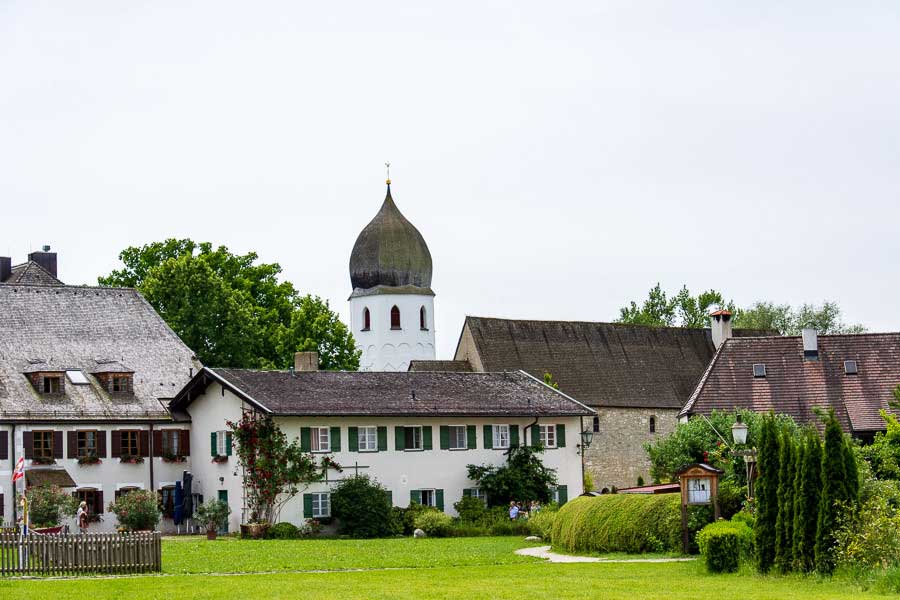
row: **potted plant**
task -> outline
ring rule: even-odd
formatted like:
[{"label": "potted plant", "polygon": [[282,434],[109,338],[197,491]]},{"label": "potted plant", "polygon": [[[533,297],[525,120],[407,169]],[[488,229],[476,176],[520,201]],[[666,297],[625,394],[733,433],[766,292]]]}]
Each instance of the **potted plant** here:
[{"label": "potted plant", "polygon": [[55,459],[51,457],[44,457],[41,456],[32,458],[32,465],[51,465],[56,463]]},{"label": "potted plant", "polygon": [[144,463],[144,458],[140,456],[136,455],[124,454],[120,456],[120,462],[128,464],[140,464]]},{"label": "potted plant", "polygon": [[197,507],[194,517],[200,525],[205,527],[208,540],[215,540],[217,536],[217,530],[228,517],[232,511],[227,503],[221,500],[213,500],[202,504]]},{"label": "potted plant", "polygon": [[77,462],[80,465],[90,465],[101,464],[102,460],[95,454],[92,453],[78,457]]},{"label": "potted plant", "polygon": [[186,457],[182,455],[178,455],[170,453],[165,453],[162,457],[163,461],[167,463],[182,463],[186,461]]},{"label": "potted plant", "polygon": [[158,498],[155,492],[147,490],[134,490],[122,495],[108,506],[108,510],[116,515],[119,525],[130,531],[137,531],[154,530],[159,522],[161,515],[158,505]]},{"label": "potted plant", "polygon": [[75,516],[77,509],[77,500],[58,486],[35,486],[27,489],[25,494],[29,504],[29,519],[36,533],[57,533],[63,518]]},{"label": "potted plant", "polygon": [[218,464],[227,463],[228,461],[228,456],[226,455],[217,455],[212,458],[212,462],[215,463],[220,463]]}]

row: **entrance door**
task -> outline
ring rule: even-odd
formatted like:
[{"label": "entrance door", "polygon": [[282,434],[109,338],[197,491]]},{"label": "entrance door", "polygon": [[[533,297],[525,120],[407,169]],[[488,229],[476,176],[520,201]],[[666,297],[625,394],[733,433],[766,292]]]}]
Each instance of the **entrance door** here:
[{"label": "entrance door", "polygon": [[[218,490],[218,500],[228,504],[228,490]],[[222,523],[219,529],[218,534],[227,534],[229,525],[229,519],[225,518]]]}]

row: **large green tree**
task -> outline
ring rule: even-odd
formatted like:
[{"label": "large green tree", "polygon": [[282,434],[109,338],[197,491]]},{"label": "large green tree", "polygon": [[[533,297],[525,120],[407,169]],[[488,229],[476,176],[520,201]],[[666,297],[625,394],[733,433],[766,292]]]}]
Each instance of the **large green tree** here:
[{"label": "large green tree", "polygon": [[318,351],[320,369],[357,370],[360,356],[349,329],[320,297],[309,295],[301,295],[290,282],[278,280],[282,268],[276,263],[258,263],[256,252],[237,256],[223,246],[215,248],[209,242],[197,243],[189,239],[169,239],[123,250],[119,255],[124,267],[98,279],[99,285],[137,288],[203,363],[211,366],[251,368],[287,368],[293,364],[293,354],[298,351]]},{"label": "large green tree", "polygon": [[818,517],[815,550],[815,559],[816,569],[821,573],[831,573],[834,568],[834,556],[835,534],[838,524],[838,516],[853,500],[853,487],[847,469],[847,442],[832,408],[826,418],[824,440],[824,451],[822,460],[821,491]]},{"label": "large green tree", "polygon": [[775,557],[775,566],[779,572],[786,573],[793,569],[793,545],[794,503],[793,497],[795,473],[797,467],[796,458],[797,453],[794,431],[785,431],[781,433],[780,464],[780,471],[778,481],[778,512],[776,524]]},{"label": "large green tree", "polygon": [[758,571],[766,574],[774,564],[776,552],[776,538],[778,509],[779,505],[778,496],[780,469],[780,455],[779,432],[774,416],[770,414],[763,418],[761,427],[758,451],[759,474],[756,487],[757,520],[755,529]]},{"label": "large green tree", "polygon": [[815,546],[818,516],[820,501],[822,459],[821,442],[817,431],[809,426],[805,433],[799,460],[800,468],[795,474],[793,542],[794,568],[804,572],[809,572],[815,569]]},{"label": "large green tree", "polygon": [[826,301],[820,306],[805,304],[795,308],[787,304],[758,301],[749,307],[737,310],[734,319],[734,326],[741,328],[773,330],[783,335],[799,335],[804,328],[814,328],[821,334],[860,333],[866,331],[860,324],[848,325],[843,323],[839,306],[835,303]]},{"label": "large green tree", "polygon": [[691,328],[702,328],[708,325],[709,313],[718,308],[733,307],[731,303],[726,305],[721,294],[714,290],[709,290],[693,296],[685,286],[671,298],[662,289],[658,282],[649,292],[647,298],[639,306],[634,300],[627,306],[620,309],[620,316],[616,322],[656,326],[677,326]]}]

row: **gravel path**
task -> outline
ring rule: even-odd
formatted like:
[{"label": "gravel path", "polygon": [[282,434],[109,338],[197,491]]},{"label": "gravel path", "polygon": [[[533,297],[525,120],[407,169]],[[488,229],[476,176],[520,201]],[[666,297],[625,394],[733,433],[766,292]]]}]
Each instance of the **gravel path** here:
[{"label": "gravel path", "polygon": [[520,549],[515,551],[516,554],[520,555],[546,559],[554,563],[594,563],[598,562],[611,563],[657,563],[695,561],[695,558],[660,558],[628,559],[608,559],[597,557],[567,555],[550,552],[551,546],[539,546]]}]

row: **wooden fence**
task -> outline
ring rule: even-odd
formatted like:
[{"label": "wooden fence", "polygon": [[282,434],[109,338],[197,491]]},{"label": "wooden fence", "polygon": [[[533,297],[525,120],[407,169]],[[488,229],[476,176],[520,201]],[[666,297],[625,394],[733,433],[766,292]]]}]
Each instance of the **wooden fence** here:
[{"label": "wooden fence", "polygon": [[161,540],[159,531],[133,533],[71,534],[49,535],[31,534],[22,539],[15,533],[0,533],[0,576],[65,576],[91,574],[126,574],[156,572],[161,571]]}]

